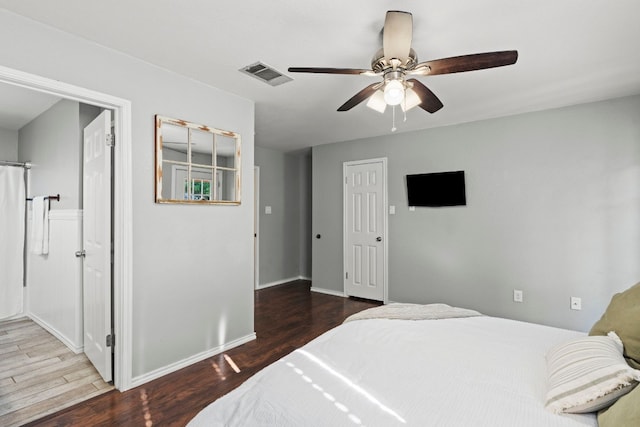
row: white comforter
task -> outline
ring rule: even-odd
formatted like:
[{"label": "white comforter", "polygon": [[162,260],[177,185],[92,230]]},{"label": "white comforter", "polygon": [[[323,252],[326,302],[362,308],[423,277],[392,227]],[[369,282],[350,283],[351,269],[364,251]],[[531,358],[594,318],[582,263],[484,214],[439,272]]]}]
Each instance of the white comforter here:
[{"label": "white comforter", "polygon": [[190,422],[188,426],[421,426],[497,427],[598,426],[594,415],[556,415],[546,411],[543,406],[546,387],[545,353],[552,345],[584,335],[577,332],[503,319],[484,316],[438,320],[404,320],[374,319],[349,322],[328,332],[258,373],[235,390],[205,408]]}]

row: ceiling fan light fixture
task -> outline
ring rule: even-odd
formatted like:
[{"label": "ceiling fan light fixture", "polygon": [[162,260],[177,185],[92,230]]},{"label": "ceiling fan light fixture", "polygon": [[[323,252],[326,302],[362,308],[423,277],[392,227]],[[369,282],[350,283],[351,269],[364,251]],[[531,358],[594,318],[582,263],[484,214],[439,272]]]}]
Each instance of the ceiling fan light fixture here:
[{"label": "ceiling fan light fixture", "polygon": [[366,105],[370,108],[382,114],[386,111],[387,104],[384,97],[384,92],[381,90],[377,90],[369,99]]},{"label": "ceiling fan light fixture", "polygon": [[405,97],[405,88],[403,84],[400,80],[391,80],[386,83],[384,90],[384,99],[387,105],[391,105],[392,106],[401,104]]},{"label": "ceiling fan light fixture", "polygon": [[[411,46],[413,35],[413,21],[411,13],[395,10],[391,10],[386,13],[384,26],[382,32],[382,48],[377,50],[371,61],[371,69],[312,67],[289,67],[290,72],[355,75],[383,77],[381,82],[370,84],[340,106],[337,111],[347,111],[367,100],[370,108],[383,113],[387,105],[400,105],[404,112],[417,106],[429,113],[433,114],[442,108],[443,104],[433,92],[413,76],[426,76],[459,73],[505,66],[516,63],[519,53],[515,50],[487,52],[443,58],[419,63],[417,55]],[[395,118],[395,107],[393,113]]]},{"label": "ceiling fan light fixture", "polygon": [[418,94],[411,88],[407,88],[405,91],[405,97],[403,101],[400,105],[404,112],[408,111],[413,108],[414,108],[422,103],[422,101]]}]

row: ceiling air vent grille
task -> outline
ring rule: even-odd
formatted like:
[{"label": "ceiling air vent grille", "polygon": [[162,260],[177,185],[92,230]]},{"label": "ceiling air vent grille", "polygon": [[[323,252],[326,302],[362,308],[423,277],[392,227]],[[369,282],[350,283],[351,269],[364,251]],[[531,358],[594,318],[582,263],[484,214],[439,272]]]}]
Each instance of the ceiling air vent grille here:
[{"label": "ceiling air vent grille", "polygon": [[272,86],[277,86],[284,83],[288,82],[293,79],[264,64],[265,63],[258,62],[244,67],[238,70]]}]

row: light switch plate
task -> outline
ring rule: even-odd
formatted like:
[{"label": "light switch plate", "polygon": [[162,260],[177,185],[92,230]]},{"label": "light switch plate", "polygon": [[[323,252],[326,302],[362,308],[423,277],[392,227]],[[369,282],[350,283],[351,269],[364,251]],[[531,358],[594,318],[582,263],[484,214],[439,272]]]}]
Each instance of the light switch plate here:
[{"label": "light switch plate", "polygon": [[513,301],[515,302],[519,302],[519,303],[523,302],[523,291],[521,290],[514,290],[513,293]]},{"label": "light switch plate", "polygon": [[571,297],[570,308],[573,310],[581,310],[581,298],[579,297]]},{"label": "light switch plate", "polygon": [[272,207],[270,206],[265,206],[265,214],[269,215],[270,214],[272,213]]}]

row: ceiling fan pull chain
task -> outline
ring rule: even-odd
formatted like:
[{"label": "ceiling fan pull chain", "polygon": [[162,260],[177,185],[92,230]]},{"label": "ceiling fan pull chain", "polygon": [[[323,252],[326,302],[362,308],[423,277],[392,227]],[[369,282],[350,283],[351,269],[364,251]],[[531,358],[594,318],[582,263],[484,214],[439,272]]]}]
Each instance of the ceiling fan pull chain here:
[{"label": "ceiling fan pull chain", "polygon": [[407,118],[407,113],[406,115],[407,110],[406,105],[406,90],[405,93],[404,100],[403,117],[403,122],[406,122]]},{"label": "ceiling fan pull chain", "polygon": [[391,131],[394,132],[398,129],[396,127],[395,125],[396,109],[396,105],[392,106],[392,126]]}]

